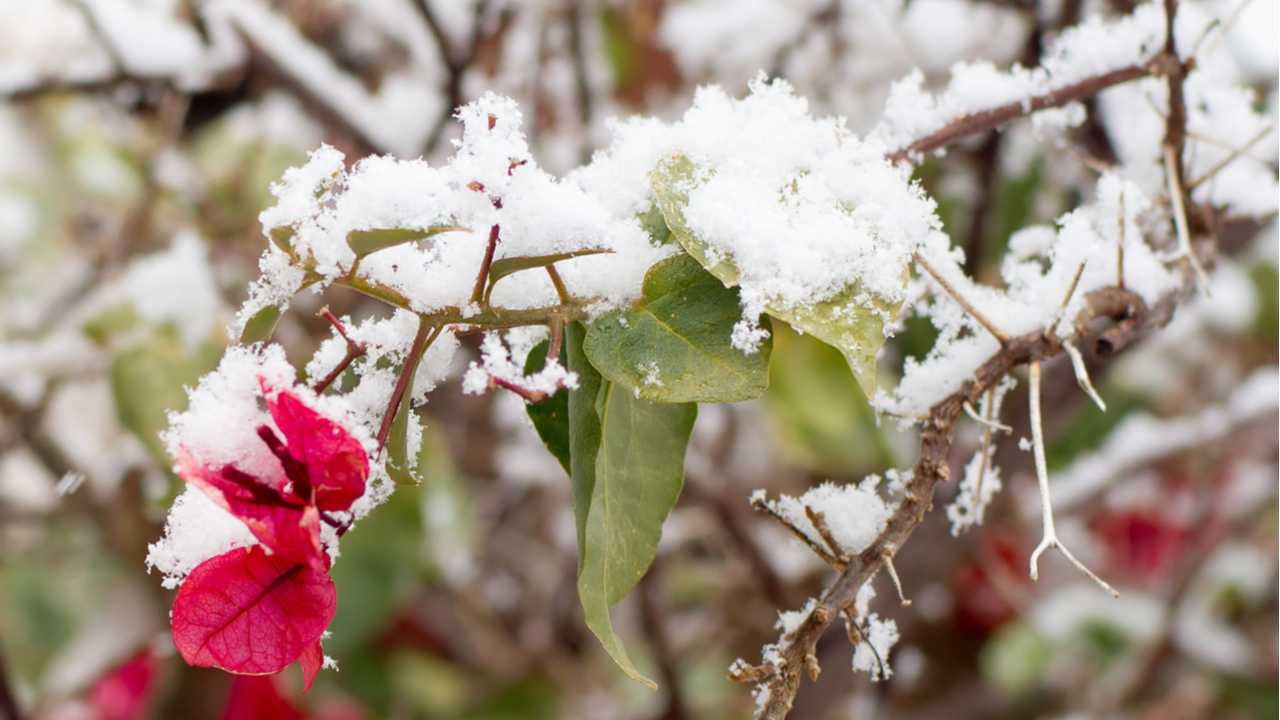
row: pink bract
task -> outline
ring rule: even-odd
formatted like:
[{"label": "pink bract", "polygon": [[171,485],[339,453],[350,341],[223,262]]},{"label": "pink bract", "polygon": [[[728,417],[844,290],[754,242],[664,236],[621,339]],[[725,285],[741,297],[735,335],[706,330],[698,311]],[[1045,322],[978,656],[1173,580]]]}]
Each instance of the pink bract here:
[{"label": "pink bract", "polygon": [[192,666],[213,667],[240,674],[268,674],[281,671],[315,646],[333,618],[336,606],[336,591],[330,575],[305,563],[298,563],[277,555],[268,555],[261,545],[236,549],[203,562],[190,573],[179,590],[172,609],[173,640],[184,660]]}]

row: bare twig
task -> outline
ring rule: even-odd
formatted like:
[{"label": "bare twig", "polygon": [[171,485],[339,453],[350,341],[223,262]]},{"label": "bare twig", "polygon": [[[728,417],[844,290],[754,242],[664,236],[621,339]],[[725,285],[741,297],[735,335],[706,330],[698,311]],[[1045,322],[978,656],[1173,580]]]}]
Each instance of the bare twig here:
[{"label": "bare twig", "polygon": [[470,299],[471,303],[479,303],[485,298],[485,289],[489,279],[489,273],[499,240],[500,226],[494,223],[490,229],[486,249],[473,286],[473,290]]},{"label": "bare twig", "polygon": [[1230,153],[1200,176],[1187,183],[1186,192],[1190,193],[1205,182],[1211,179],[1228,166],[1248,153],[1251,148],[1275,130],[1274,124],[1269,124],[1240,147],[1233,149]]},{"label": "bare twig", "polygon": [[905,597],[902,584],[895,567],[893,563],[893,554],[889,548],[885,548],[881,556],[883,564],[889,574],[898,596],[900,603],[903,607],[911,607],[912,601]]}]

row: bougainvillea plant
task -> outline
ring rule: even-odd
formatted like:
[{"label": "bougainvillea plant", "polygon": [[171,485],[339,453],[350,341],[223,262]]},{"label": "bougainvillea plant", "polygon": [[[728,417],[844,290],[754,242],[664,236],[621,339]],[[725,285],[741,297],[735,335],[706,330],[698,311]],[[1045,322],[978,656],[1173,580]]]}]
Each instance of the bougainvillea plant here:
[{"label": "bougainvillea plant", "polygon": [[[816,641],[840,617],[853,644],[852,668],[887,678],[898,626],[872,608],[870,578],[882,568],[896,580],[892,560],[932,502],[934,487],[950,479],[947,452],[962,412],[985,434],[948,513],[957,534],[978,523],[1002,482],[991,451],[1004,397],[1026,367],[1030,439],[1043,507],[1043,541],[1024,560],[1034,581],[1043,553],[1052,549],[1109,593],[1114,589],[1072,553],[1056,533],[1041,426],[1040,365],[1059,354],[1072,362],[1083,391],[1098,403],[1080,349],[1110,354],[1167,320],[1212,260],[1215,225],[1225,216],[1261,217],[1275,212],[1275,175],[1228,148],[1188,139],[1187,127],[1228,126],[1248,138],[1268,124],[1245,93],[1231,93],[1176,35],[1173,9],[1145,3],[1123,18],[1089,22],[1058,35],[1034,69],[958,65],[948,88],[930,95],[916,73],[893,87],[882,123],[860,138],[840,118],[816,117],[786,82],[757,79],[744,99],[704,87],[681,119],[668,123],[645,118],[615,123],[608,148],[562,178],[541,170],[529,148],[516,102],[490,93],[456,112],[464,130],[452,159],[441,165],[376,155],[354,162],[324,145],[272,187],[276,202],[259,216],[268,243],[235,330],[239,341],[191,392],[188,409],[173,416],[164,440],[187,487],[148,559],[178,591],[173,610],[173,640],[186,661],[242,674],[270,674],[300,661],[308,684],[325,662],[321,642],[339,601],[328,573],[341,537],[402,484],[417,481],[423,429],[415,409],[448,374],[463,336],[482,336],[462,381],[465,392],[510,391],[525,400],[531,422],[571,479],[578,551],[577,587],[585,622],[623,672],[647,684],[611,623],[610,609],[631,592],[653,561],[664,521],[682,490],[685,455],[699,404],[753,400],[767,388],[775,322],[809,334],[840,351],[875,410],[920,433],[917,465],[843,486],[821,484],[799,497],[752,495],[751,506],[774,517],[838,574],[825,593],[779,618],[780,639],[764,649],[760,664],[733,663],[731,676],[755,685],[761,716],[786,715],[803,676],[817,676]],[[995,285],[971,278],[912,169],[927,154],[1026,114],[1047,128],[1076,125],[1082,100],[1127,82],[1164,90],[1164,129],[1125,148],[1123,162],[1102,172],[1090,199],[1049,226],[1014,233]],[[303,369],[309,388],[270,336],[295,294],[357,292],[387,305],[387,314],[360,321],[326,315],[334,330]],[[911,317],[925,317],[939,332],[927,355],[903,362],[891,389],[876,379],[881,347]]]},{"label": "bougainvillea plant", "polygon": [[298,661],[308,688],[323,663],[321,637],[332,620],[336,604],[334,585],[328,573],[331,561],[320,532],[322,522],[340,536],[350,524],[334,515],[349,515],[350,505],[364,493],[369,464],[364,448],[342,426],[312,409],[290,389],[276,389],[260,378],[262,396],[276,428],[260,424],[255,432],[277,462],[254,474],[229,463],[204,464],[181,446],[177,457],[178,474],[245,525],[260,544],[236,548],[210,558],[192,569],[179,587],[172,614],[173,639],[184,660],[193,665],[215,667],[241,674],[272,674]]}]

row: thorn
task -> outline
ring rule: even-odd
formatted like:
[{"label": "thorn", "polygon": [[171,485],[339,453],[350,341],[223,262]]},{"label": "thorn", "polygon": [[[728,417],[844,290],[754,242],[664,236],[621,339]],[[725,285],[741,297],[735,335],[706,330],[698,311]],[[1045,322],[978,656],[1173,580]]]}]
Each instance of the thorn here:
[{"label": "thorn", "polygon": [[965,402],[962,407],[967,415],[976,422],[984,426],[987,430],[1002,432],[1006,434],[1012,434],[1013,428],[998,421],[982,416],[974,409],[970,403]]},{"label": "thorn", "polygon": [[882,553],[881,558],[891,578],[899,598],[900,604],[904,607],[910,607],[913,602],[905,597],[900,579],[893,563],[893,556],[887,548]]},{"label": "thorn", "polygon": [[1077,381],[1080,387],[1102,412],[1106,412],[1106,405],[1095,389],[1088,374],[1087,368],[1081,353],[1070,341],[1064,341],[1063,345],[1071,360]]},{"label": "thorn", "polygon": [[990,333],[994,336],[1001,345],[1006,345],[1009,340],[1008,335],[997,326],[966,299],[921,256],[917,254],[914,259],[916,263],[920,265],[963,309]]},{"label": "thorn", "polygon": [[1031,362],[1029,370],[1030,382],[1029,395],[1030,417],[1035,465],[1041,498],[1042,508],[1043,538],[1030,556],[1029,565],[1029,575],[1033,581],[1038,581],[1038,561],[1041,554],[1048,549],[1055,548],[1084,574],[1114,597],[1119,597],[1119,593],[1075,557],[1061,542],[1056,534],[1049,488],[1041,419],[1040,392],[1041,367],[1039,361]]},{"label": "thorn", "polygon": [[1197,281],[1207,298],[1212,296],[1206,271],[1192,248],[1186,212],[1183,199],[1183,192],[1178,179],[1177,170],[1178,161],[1175,157],[1173,148],[1166,146],[1164,152],[1166,175],[1168,180],[1175,227],[1182,256],[1187,259],[1197,277]]}]

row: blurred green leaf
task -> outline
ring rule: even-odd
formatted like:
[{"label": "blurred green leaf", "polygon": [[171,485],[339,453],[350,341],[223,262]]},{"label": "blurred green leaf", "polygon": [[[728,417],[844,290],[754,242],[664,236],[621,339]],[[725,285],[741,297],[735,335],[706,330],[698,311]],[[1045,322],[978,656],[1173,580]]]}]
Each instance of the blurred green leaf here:
[{"label": "blurred green leaf", "polygon": [[634,306],[602,315],[588,325],[583,348],[590,362],[605,378],[644,399],[657,402],[734,402],[759,397],[767,389],[771,340],[766,340],[758,351],[748,355],[730,345],[734,325],[742,318],[737,290],[727,288],[689,256],[678,255],[656,263],[644,276],[642,299]]},{"label": "blurred green leaf", "polygon": [[83,330],[90,339],[99,344],[105,344],[113,337],[124,333],[137,327],[141,320],[132,304],[127,302],[112,306],[96,314],[84,323]]},{"label": "blurred green leaf", "polygon": [[1090,402],[1084,401],[1080,402],[1076,411],[1065,421],[1046,447],[1046,462],[1051,471],[1067,467],[1079,454],[1099,447],[1111,432],[1130,414],[1148,409],[1151,405],[1145,397],[1114,383],[1107,383],[1097,389],[1107,404],[1107,411],[1103,412]]},{"label": "blurred green leaf", "polygon": [[851,476],[876,471],[895,464],[893,454],[876,424],[876,418],[840,352],[808,335],[799,335],[782,322],[773,325],[775,349],[770,367],[770,388],[764,399],[781,446],[789,461],[828,475]]},{"label": "blurred green leaf", "polygon": [[980,664],[983,676],[988,683],[1010,695],[1018,695],[1031,689],[1038,683],[1047,667],[1052,656],[1052,647],[1028,623],[1016,621],[1006,624],[987,640],[980,651]]},{"label": "blurred green leaf", "polygon": [[1256,335],[1269,346],[1274,348],[1280,338],[1280,275],[1278,275],[1276,266],[1268,262],[1260,262],[1253,265],[1248,271],[1255,288],[1258,301],[1258,309],[1254,326]]},{"label": "blurred green leaf", "polygon": [[216,367],[222,347],[212,343],[205,343],[191,351],[185,347],[171,327],[153,333],[141,342],[118,352],[113,358],[108,372],[116,411],[121,424],[143,443],[161,467],[168,467],[171,462],[159,434],[168,426],[168,412],[182,410],[188,404],[184,387],[195,385],[201,375]]}]

